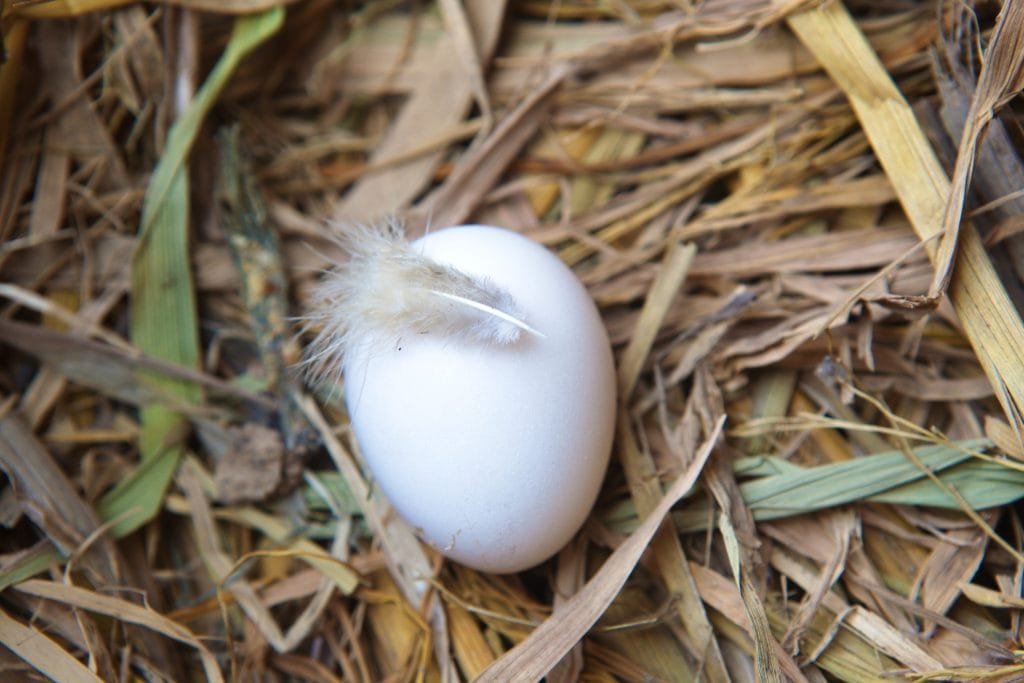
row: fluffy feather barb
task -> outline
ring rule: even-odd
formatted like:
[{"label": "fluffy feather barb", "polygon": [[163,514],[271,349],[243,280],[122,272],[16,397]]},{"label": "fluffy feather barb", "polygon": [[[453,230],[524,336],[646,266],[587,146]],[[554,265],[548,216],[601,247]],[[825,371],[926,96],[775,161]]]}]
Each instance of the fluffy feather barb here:
[{"label": "fluffy feather barb", "polygon": [[524,322],[521,309],[510,294],[487,279],[475,277],[421,255],[405,239],[399,226],[392,224],[382,228],[354,226],[339,238],[350,259],[328,273],[310,299],[316,303],[308,318],[311,326],[319,328],[306,360],[307,370],[312,377],[337,380],[344,358],[353,348],[382,348],[396,344],[404,337],[426,333],[479,343],[504,345],[513,343],[524,333],[544,336]]}]

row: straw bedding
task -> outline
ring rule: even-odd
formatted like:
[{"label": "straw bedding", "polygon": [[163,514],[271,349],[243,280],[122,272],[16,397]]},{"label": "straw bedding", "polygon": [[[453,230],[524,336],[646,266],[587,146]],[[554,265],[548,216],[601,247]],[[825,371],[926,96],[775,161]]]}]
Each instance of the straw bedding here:
[{"label": "straw bedding", "polygon": [[[784,680],[1015,680],[1024,675],[1020,649],[1024,529],[1016,502],[1024,490],[1024,245],[1019,91],[1024,82],[1024,6],[991,2],[448,0],[434,2],[14,0],[2,4],[0,80],[0,463],[0,679],[9,680],[509,681]],[[551,249],[572,267],[598,304],[615,351],[620,397],[613,458],[596,507],[578,537],[547,563],[516,575],[492,576],[447,563],[393,515],[361,465],[338,392],[304,385],[299,363],[316,330],[302,327],[323,269],[346,258],[334,235],[347,226],[398,219],[410,234],[471,221],[511,227]]]}]

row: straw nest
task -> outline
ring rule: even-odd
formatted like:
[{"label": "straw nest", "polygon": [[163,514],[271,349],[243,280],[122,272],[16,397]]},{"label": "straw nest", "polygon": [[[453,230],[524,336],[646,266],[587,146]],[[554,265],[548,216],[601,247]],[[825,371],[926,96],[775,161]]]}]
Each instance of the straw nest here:
[{"label": "straw nest", "polygon": [[[4,58],[0,64],[0,452],[0,676],[5,680],[509,681],[774,680],[1009,680],[1024,675],[1020,646],[1024,527],[1015,502],[1024,491],[1024,369],[1021,121],[1024,5],[1011,3],[738,0],[337,2],[326,0],[10,0],[2,4]],[[411,232],[469,221],[509,226],[552,249],[578,273],[602,311],[618,362],[621,399],[613,458],[598,503],[578,538],[548,563],[516,575],[490,576],[445,562],[388,511],[361,465],[339,400],[304,387],[295,368],[309,339],[297,324],[322,268],[341,257],[327,227],[377,220],[400,217]]]}]

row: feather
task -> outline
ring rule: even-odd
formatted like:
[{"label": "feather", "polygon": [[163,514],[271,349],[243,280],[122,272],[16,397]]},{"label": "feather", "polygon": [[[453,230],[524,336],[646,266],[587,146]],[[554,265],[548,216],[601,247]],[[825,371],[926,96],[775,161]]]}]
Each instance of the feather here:
[{"label": "feather", "polygon": [[308,377],[316,381],[338,381],[345,358],[355,350],[388,348],[408,336],[429,333],[452,339],[484,344],[507,345],[516,342],[523,333],[544,336],[525,322],[522,310],[511,295],[488,279],[470,275],[418,253],[406,239],[399,223],[390,223],[382,227],[353,226],[337,237],[350,258],[327,273],[310,298],[314,304],[306,318],[307,326],[317,330],[304,361]]}]

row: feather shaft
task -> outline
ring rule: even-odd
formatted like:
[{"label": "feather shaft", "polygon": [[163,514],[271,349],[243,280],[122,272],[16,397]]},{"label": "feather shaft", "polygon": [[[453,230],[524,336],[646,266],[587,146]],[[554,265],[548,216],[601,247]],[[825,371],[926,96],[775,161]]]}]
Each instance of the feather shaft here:
[{"label": "feather shaft", "polygon": [[437,290],[429,290],[433,293],[440,296],[475,309],[509,323],[517,327],[522,330],[541,338],[547,338],[544,334],[529,325],[523,321],[511,315],[491,306],[465,297]]}]

